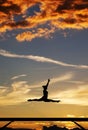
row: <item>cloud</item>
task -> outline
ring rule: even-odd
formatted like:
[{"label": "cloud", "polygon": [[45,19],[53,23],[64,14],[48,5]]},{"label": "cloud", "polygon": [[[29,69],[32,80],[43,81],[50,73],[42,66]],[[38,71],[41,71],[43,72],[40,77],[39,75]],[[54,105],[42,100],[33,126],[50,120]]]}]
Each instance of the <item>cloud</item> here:
[{"label": "cloud", "polygon": [[79,84],[84,84],[84,82],[82,81],[73,81],[69,80],[71,81],[67,81],[68,83]]},{"label": "cloud", "polygon": [[[68,81],[73,78],[74,74],[70,72],[69,72],[67,73],[66,73],[62,75],[55,77],[54,77],[50,79],[51,81],[50,80],[50,85],[55,84],[55,83],[65,81],[63,82]],[[36,84],[30,86],[30,88],[36,88],[40,87],[45,84],[46,84],[47,81],[44,81],[40,82]]]},{"label": "cloud", "polygon": [[52,78],[51,83],[51,84],[64,81],[67,81],[73,77],[73,73],[70,72],[68,73],[56,78]]},{"label": "cloud", "polygon": [[7,93],[7,89],[9,89],[5,87],[7,86],[0,86],[0,96],[2,96]]},{"label": "cloud", "polygon": [[83,83],[85,84],[82,85],[78,84],[79,85],[73,88],[69,88],[69,90],[64,90],[60,92],[56,92],[58,93],[54,95],[56,96],[57,94],[57,98],[60,97],[63,103],[70,104],[75,104],[79,105],[77,104],[82,105],[88,105],[88,100],[87,102],[88,96],[88,84]]},{"label": "cloud", "polygon": [[2,94],[0,94],[0,101],[1,99],[0,105],[5,105],[18,104],[27,100],[25,99],[28,98],[28,94],[26,93],[29,93],[30,89],[28,83],[25,81],[18,81],[16,82],[12,82],[11,86],[7,87],[9,86],[5,86],[4,88],[0,89],[1,91],[2,89],[1,93],[2,91]]},{"label": "cloud", "polygon": [[11,80],[17,79],[21,77],[28,76],[24,74],[21,75],[18,75],[11,78]]},{"label": "cloud", "polygon": [[[25,101],[29,98],[40,98],[42,94],[42,85],[46,84],[48,82],[44,80],[45,81],[40,81],[37,83],[32,84],[28,84],[28,82],[26,81],[21,80],[23,81],[14,81],[9,85],[11,86],[0,86],[0,101],[1,99],[0,105],[5,105],[18,104],[23,102],[27,102]],[[55,84],[55,83],[69,80],[73,77],[73,73],[67,73],[65,74],[57,77],[51,78],[51,80],[50,85]]]},{"label": "cloud", "polygon": [[[42,85],[46,84],[47,82],[45,79],[44,81],[40,81],[37,83],[30,84],[26,81],[14,81],[9,85],[11,86],[0,86],[0,105],[6,105],[19,104],[23,102],[26,102],[28,98],[40,98],[42,95]],[[49,88],[52,93],[48,95],[53,99],[60,99],[62,104],[69,104],[84,105],[88,105],[87,98],[88,100],[88,86],[87,82],[85,85],[85,83],[80,85],[80,83],[78,84],[77,82],[77,85],[73,87],[72,88],[71,83],[69,88],[69,90],[67,86],[65,89],[60,90],[60,88],[56,89],[56,91],[54,90],[53,92],[54,87],[53,89]],[[58,83],[63,82],[66,84],[66,80],[67,82],[71,81],[74,76],[74,74],[69,72],[70,73],[66,73],[62,75],[52,78],[51,79],[50,86],[52,86],[52,84],[56,84],[58,81]]]},{"label": "cloud", "polygon": [[[26,30],[29,30],[30,34],[31,32],[31,37],[33,37],[33,38],[29,39],[27,34],[26,34],[26,38],[23,40],[27,40],[31,41],[32,39],[37,37],[39,36],[36,33],[38,32],[34,33],[30,29],[35,30],[36,28],[39,29],[41,25],[43,28],[41,29],[44,29],[46,25],[47,30],[50,26],[52,31],[52,27],[56,28],[57,29],[83,29],[88,28],[88,1],[86,0],[65,0],[52,0],[42,0],[27,0],[26,2],[23,0],[18,1],[16,0],[4,0],[0,2],[0,32],[3,33],[3,32],[19,30],[19,29],[23,31],[23,34],[19,34],[18,32],[16,38],[19,42],[19,37],[22,37],[19,35],[21,35],[25,34]],[[49,32],[47,33],[51,33],[50,29]],[[44,38],[44,35],[40,36],[42,37],[43,36]],[[33,9],[33,7],[37,7]],[[38,7],[38,11],[37,9]],[[37,36],[35,36],[36,34]],[[45,36],[46,38],[46,35]]]},{"label": "cloud", "polygon": [[79,65],[69,64],[61,61],[53,60],[53,59],[40,56],[28,55],[20,55],[12,53],[11,53],[8,51],[1,49],[0,51],[0,55],[6,57],[13,58],[17,58],[28,59],[33,60],[39,62],[47,63],[51,63],[62,66],[66,67],[70,67],[80,69],[88,69],[88,65]]},{"label": "cloud", "polygon": [[22,33],[17,35],[16,38],[19,42],[28,41],[30,41],[36,38],[38,38],[41,37],[39,38],[43,37],[47,38],[51,37],[50,34],[54,33],[55,29],[55,28],[50,29],[50,30],[47,28],[42,28],[44,29],[40,28],[36,31],[33,30],[33,32],[27,31],[28,32],[24,32]]}]

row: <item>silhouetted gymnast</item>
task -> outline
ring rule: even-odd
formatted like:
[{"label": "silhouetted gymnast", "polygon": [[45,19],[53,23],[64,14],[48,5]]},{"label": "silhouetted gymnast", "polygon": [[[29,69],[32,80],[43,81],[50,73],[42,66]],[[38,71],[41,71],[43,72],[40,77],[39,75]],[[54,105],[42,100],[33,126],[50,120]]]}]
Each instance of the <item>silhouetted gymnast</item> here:
[{"label": "silhouetted gymnast", "polygon": [[48,91],[47,90],[50,80],[49,78],[48,81],[46,85],[42,86],[43,88],[43,96],[41,98],[37,99],[29,99],[26,101],[38,101],[51,102],[60,102],[60,100],[56,100],[48,99]]}]

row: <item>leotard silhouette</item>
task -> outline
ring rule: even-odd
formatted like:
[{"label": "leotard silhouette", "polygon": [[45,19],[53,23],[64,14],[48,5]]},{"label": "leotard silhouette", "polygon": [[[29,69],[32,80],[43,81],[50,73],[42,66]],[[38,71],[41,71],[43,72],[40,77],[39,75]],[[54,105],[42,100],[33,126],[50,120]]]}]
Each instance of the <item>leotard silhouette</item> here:
[{"label": "leotard silhouette", "polygon": [[41,98],[37,99],[29,99],[26,101],[38,101],[51,102],[60,102],[60,100],[58,100],[48,99],[48,89],[47,91],[48,87],[49,84],[50,80],[51,79],[48,79],[48,81],[46,85],[42,86],[43,88],[43,96]]}]

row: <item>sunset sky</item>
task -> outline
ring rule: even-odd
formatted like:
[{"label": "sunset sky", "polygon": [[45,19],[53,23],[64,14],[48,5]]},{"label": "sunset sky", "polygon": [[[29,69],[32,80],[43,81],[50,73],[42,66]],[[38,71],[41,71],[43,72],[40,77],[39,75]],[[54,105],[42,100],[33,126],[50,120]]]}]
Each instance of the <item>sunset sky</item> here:
[{"label": "sunset sky", "polygon": [[[3,117],[68,117],[69,114],[73,117],[88,117],[88,0],[0,0],[0,116]],[[49,94],[49,98],[54,99],[59,99],[62,101],[59,103],[32,102],[26,102],[30,98],[40,98],[42,95],[42,85],[45,85],[49,77],[51,80],[48,89]]]}]

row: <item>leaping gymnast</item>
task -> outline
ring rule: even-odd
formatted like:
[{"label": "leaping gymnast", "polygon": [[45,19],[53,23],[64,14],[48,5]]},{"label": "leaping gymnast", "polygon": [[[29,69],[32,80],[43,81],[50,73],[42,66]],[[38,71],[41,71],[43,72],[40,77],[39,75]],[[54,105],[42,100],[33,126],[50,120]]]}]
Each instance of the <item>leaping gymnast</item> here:
[{"label": "leaping gymnast", "polygon": [[48,79],[48,81],[46,85],[42,86],[43,88],[43,96],[41,98],[37,99],[29,99],[26,101],[38,101],[51,102],[60,102],[60,100],[58,100],[48,99],[48,89],[47,91],[48,87],[49,84],[50,80],[51,79]]}]

